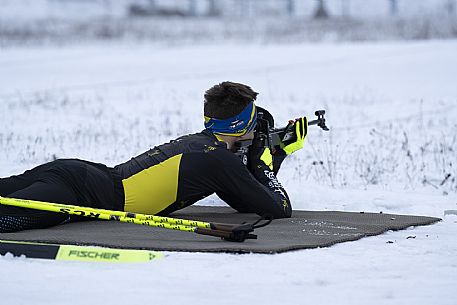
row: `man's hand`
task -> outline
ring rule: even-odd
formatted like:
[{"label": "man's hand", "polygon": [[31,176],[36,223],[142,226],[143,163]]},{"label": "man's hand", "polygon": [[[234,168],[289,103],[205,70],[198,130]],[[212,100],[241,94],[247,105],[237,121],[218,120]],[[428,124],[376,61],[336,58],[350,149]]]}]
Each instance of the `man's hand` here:
[{"label": "man's hand", "polygon": [[260,160],[266,165],[271,169],[269,170],[273,170],[273,157],[272,155],[269,147],[266,147],[260,157]]},{"label": "man's hand", "polygon": [[272,171],[277,174],[282,163],[286,157],[286,153],[282,150],[276,150],[273,155],[269,147],[261,147],[263,148],[251,149],[250,151],[249,162],[248,167],[253,174],[255,170],[259,165],[265,165]]},{"label": "man's hand", "polygon": [[306,117],[303,117],[294,121],[290,121],[288,125],[283,148],[272,152],[269,147],[264,147],[257,138],[254,138],[252,145],[250,146],[248,158],[248,168],[253,174],[259,165],[260,166],[265,165],[276,174],[279,170],[282,163],[287,156],[304,147],[304,141],[306,137],[308,128],[308,123]]},{"label": "man's hand", "polygon": [[255,140],[254,140],[249,150],[248,163],[248,168],[253,172],[258,165],[262,164],[262,163],[266,165],[272,170],[273,170],[273,157],[272,155],[269,147],[261,147],[259,142]]},{"label": "man's hand", "polygon": [[304,147],[304,141],[307,135],[308,127],[308,122],[306,117],[304,117],[294,120],[296,121],[290,121],[286,129],[287,130],[286,135],[287,139],[284,139],[285,146],[283,148],[284,152],[289,155],[300,149]]}]

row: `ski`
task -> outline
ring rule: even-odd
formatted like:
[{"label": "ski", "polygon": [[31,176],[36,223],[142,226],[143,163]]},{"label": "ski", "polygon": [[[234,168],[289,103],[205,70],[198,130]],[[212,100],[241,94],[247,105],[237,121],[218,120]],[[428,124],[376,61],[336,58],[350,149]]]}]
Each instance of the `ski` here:
[{"label": "ski", "polygon": [[4,256],[9,253],[16,257],[24,256],[28,258],[45,259],[65,261],[98,262],[121,263],[133,263],[148,262],[155,259],[162,258],[163,254],[160,252],[146,250],[124,249],[120,249],[89,246],[64,245],[41,243],[17,241],[0,240],[0,255]]}]

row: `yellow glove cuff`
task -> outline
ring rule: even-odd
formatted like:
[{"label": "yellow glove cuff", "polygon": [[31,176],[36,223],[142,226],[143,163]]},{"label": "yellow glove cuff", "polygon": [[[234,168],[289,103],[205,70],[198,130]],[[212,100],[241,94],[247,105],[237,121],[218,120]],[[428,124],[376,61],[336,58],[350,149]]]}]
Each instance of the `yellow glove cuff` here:
[{"label": "yellow glove cuff", "polygon": [[264,149],[264,151],[261,156],[260,159],[262,161],[271,169],[269,170],[273,170],[273,158],[271,154],[270,150],[268,147]]}]

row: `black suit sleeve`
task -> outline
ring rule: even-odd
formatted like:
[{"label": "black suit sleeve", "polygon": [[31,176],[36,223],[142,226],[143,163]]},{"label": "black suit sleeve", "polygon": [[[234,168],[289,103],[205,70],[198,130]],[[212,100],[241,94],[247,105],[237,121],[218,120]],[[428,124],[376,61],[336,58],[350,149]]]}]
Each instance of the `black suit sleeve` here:
[{"label": "black suit sleeve", "polygon": [[277,179],[275,174],[265,165],[258,165],[252,173],[244,166],[238,158],[229,151],[213,154],[217,161],[217,169],[213,170],[216,187],[216,192],[219,197],[235,209],[241,212],[253,212],[263,216],[270,216],[274,218],[283,218],[290,217],[292,212],[290,201],[286,192]]}]

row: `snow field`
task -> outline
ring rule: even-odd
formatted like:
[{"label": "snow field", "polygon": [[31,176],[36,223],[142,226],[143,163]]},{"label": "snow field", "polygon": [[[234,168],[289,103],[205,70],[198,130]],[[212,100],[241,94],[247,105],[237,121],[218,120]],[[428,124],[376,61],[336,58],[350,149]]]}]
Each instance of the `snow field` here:
[{"label": "snow field", "polygon": [[171,302],[189,302],[226,304],[264,302],[271,304],[305,304],[309,303],[330,304],[431,304],[454,304],[453,290],[457,265],[455,259],[455,244],[446,244],[455,239],[457,217],[449,216],[443,222],[429,226],[388,233],[326,248],[292,252],[275,255],[246,254],[242,255],[196,253],[168,253],[165,258],[148,264],[118,265],[45,261],[6,257],[0,258],[1,273],[9,276],[0,280],[3,299],[10,304],[42,304],[96,304],[103,302],[114,304],[153,301],[158,303]]},{"label": "snow field", "polygon": [[[185,133],[202,130],[202,97],[204,91],[217,82],[230,80],[248,83],[260,93],[258,103],[273,112],[278,126],[297,116],[305,115],[312,119],[314,110],[326,108],[329,134],[311,127],[304,149],[285,162],[278,177],[288,191],[295,209],[361,211],[424,215],[442,217],[443,221],[434,225],[385,234],[327,248],[272,255],[237,255],[169,252],[165,259],[148,264],[130,265],[110,265],[50,262],[7,257],[0,258],[0,293],[7,304],[82,304],[104,302],[123,304],[127,302],[189,302],[231,304],[243,302],[267,302],[271,304],[367,304],[454,304],[453,288],[456,283],[457,219],[454,215],[443,216],[445,210],[457,210],[455,158],[456,141],[457,89],[455,82],[457,44],[454,40],[428,42],[301,45],[287,46],[228,45],[176,48],[147,45],[100,45],[57,48],[13,49],[0,50],[0,176],[7,176],[55,158],[76,157],[115,165],[155,145]],[[209,197],[200,204],[224,205],[217,197]]]}]

